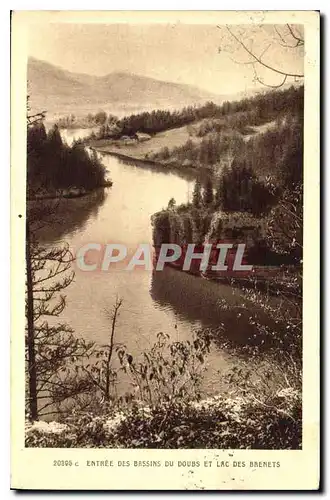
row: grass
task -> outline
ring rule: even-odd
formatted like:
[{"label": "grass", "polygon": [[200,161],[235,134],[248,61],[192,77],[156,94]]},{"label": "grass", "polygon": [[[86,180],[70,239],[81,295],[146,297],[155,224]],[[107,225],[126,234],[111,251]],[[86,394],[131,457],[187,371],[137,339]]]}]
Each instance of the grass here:
[{"label": "grass", "polygon": [[[89,145],[94,148],[103,153],[110,153],[138,160],[152,160],[153,156],[162,150],[167,147],[170,151],[177,147],[183,146],[190,138],[195,144],[201,143],[203,137],[196,136],[196,130],[204,120],[190,125],[186,125],[181,127],[168,130],[159,133],[155,135],[148,140],[143,142],[137,142],[126,144],[121,140],[106,139],[90,140]],[[276,123],[273,121],[257,127],[250,127],[255,132],[244,136],[244,140],[246,141],[255,135],[265,132]],[[166,164],[169,161],[157,161],[158,162]]]},{"label": "grass", "polygon": [[[91,146],[103,152],[118,154],[121,154],[139,160],[145,160],[154,153],[158,152],[165,147],[167,147],[171,150],[175,147],[181,146],[187,142],[190,137],[187,126],[168,130],[159,133],[147,141],[134,144],[125,145],[122,141],[116,141],[109,139],[105,139],[90,141]],[[193,142],[200,142],[202,139],[194,137]]]},{"label": "grass", "polygon": [[244,136],[244,140],[247,142],[251,137],[264,133],[271,129],[275,127],[276,123],[276,119],[272,121],[268,122],[258,126],[254,126],[250,127],[252,128],[254,132],[246,135]]}]

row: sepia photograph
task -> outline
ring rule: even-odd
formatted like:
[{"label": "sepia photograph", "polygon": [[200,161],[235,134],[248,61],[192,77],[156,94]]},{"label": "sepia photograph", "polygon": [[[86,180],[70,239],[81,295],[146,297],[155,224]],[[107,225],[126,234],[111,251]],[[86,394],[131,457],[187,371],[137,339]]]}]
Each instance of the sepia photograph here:
[{"label": "sepia photograph", "polygon": [[[26,107],[14,118],[26,135],[19,155],[26,168],[19,174],[24,196],[15,192],[16,180],[12,185],[12,196],[20,200],[13,213],[23,244],[24,275],[20,275],[23,301],[17,302],[23,331],[12,331],[25,343],[23,394],[19,394],[26,413],[19,418],[24,431],[23,449],[56,449],[51,461],[54,469],[69,469],[77,464],[57,449],[105,449],[104,462],[111,462],[111,450],[222,450],[226,457],[211,455],[218,470],[237,466],[229,450],[303,451],[303,336],[306,341],[303,284],[305,278],[306,192],[306,169],[315,169],[317,183],[318,165],[306,164],[304,131],[308,74],[306,23],[298,16],[286,14],[279,21],[262,13],[241,12],[221,22],[221,12],[204,20],[201,12],[190,12],[190,16],[153,19],[145,13],[120,20],[110,13],[94,22],[92,15],[79,17],[67,13],[13,12],[13,24],[24,23],[25,54],[12,81]],[[202,456],[174,455],[166,462],[156,453],[108,464],[87,457],[87,467],[127,466],[136,470],[178,467],[191,474],[206,466]],[[280,469],[280,457],[245,455],[238,467]],[[308,331],[317,348],[318,330]],[[317,26],[317,13],[310,13],[313,27]],[[192,482],[186,489],[205,489]]]}]

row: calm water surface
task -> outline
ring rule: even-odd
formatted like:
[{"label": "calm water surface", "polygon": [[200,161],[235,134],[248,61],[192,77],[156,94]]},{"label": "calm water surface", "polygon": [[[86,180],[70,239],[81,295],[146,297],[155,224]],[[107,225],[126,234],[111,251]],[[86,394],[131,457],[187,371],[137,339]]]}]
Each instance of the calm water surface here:
[{"label": "calm water surface", "polygon": [[[246,335],[248,331],[247,321],[238,327],[236,310],[222,311],[220,303],[225,298],[234,306],[241,302],[238,290],[234,295],[231,287],[215,283],[168,268],[161,272],[139,270],[128,272],[119,267],[110,267],[108,271],[83,272],[76,268],[75,280],[66,290],[67,306],[62,315],[62,319],[68,322],[77,334],[101,344],[106,343],[110,332],[110,322],[107,314],[118,296],[124,299],[117,327],[117,341],[126,344],[133,356],[152,346],[158,332],[168,333],[175,340],[191,339],[194,333],[203,327],[218,328],[223,322],[231,325],[233,335]],[[113,187],[97,191],[86,197],[64,201],[62,209],[63,222],[57,227],[51,229],[45,238],[49,241],[67,241],[74,253],[85,243],[124,243],[132,253],[140,243],[152,243],[151,215],[167,206],[169,199],[173,197],[177,203],[187,202],[191,198],[194,181],[192,174],[187,173],[169,172],[150,166],[126,164],[111,155],[102,155],[102,161],[108,170],[113,181]],[[213,343],[203,389],[209,394],[221,389],[221,374],[240,360],[219,345]],[[72,130],[65,137],[69,143],[75,137]]]}]

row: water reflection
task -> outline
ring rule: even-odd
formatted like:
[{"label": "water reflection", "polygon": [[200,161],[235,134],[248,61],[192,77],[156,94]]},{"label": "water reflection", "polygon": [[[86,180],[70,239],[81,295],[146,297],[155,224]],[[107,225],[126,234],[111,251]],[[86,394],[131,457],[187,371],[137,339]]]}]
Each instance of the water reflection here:
[{"label": "water reflection", "polygon": [[[233,294],[231,287],[208,281],[168,268],[161,272],[135,271],[127,272],[110,266],[109,271],[84,272],[77,269],[74,282],[66,289],[67,305],[61,316],[61,320],[68,323],[78,335],[101,344],[107,343],[110,327],[107,313],[113,305],[117,296],[125,299],[118,323],[118,342],[123,342],[134,356],[153,346],[158,332],[168,333],[173,340],[191,339],[194,332],[205,327],[213,329],[217,349],[213,347],[208,360],[208,370],[205,379],[205,388],[208,393],[219,389],[218,370],[225,370],[239,359],[224,349],[224,341],[235,340],[243,345],[252,330],[248,323],[246,310],[238,319],[238,311],[241,305],[240,293]],[[169,199],[173,197],[179,205],[191,200],[194,181],[194,175],[188,171],[169,170],[150,164],[121,160],[111,155],[102,155],[102,160],[114,183],[112,188],[98,190],[85,197],[62,200],[56,214],[57,223],[42,230],[40,238],[51,243],[65,239],[75,255],[79,248],[87,243],[94,242],[102,245],[110,242],[125,244],[129,251],[142,243],[152,243],[151,215],[167,206]],[[232,310],[223,310],[220,303],[225,298],[232,306]]]},{"label": "water reflection", "polygon": [[63,140],[70,146],[71,146],[74,141],[74,140],[83,139],[88,136],[93,132],[97,133],[96,132],[98,131],[98,127],[93,127],[95,128],[91,128],[69,129],[61,129],[61,135]]},{"label": "water reflection", "polygon": [[[132,160],[128,158],[118,157],[119,164],[128,165],[134,168],[142,168],[156,173],[165,174],[174,174],[179,177],[186,180],[193,181],[196,179],[196,170],[189,168],[184,168],[169,166],[163,166],[159,164],[142,160]],[[116,155],[106,154],[102,156],[111,156],[116,157]],[[203,175],[206,175],[205,171]]]},{"label": "water reflection", "polygon": [[110,188],[100,188],[87,195],[77,198],[69,199],[63,198],[56,200],[41,200],[28,202],[28,210],[32,211],[36,209],[41,210],[44,206],[46,211],[53,214],[49,219],[49,223],[45,222],[38,231],[38,239],[43,242],[51,243],[65,239],[66,241],[74,236],[75,233],[85,230],[87,225],[91,224],[98,216],[101,207],[105,202]]},{"label": "water reflection", "polygon": [[[260,335],[257,339],[255,335],[255,328],[249,320],[252,313],[258,311],[258,317],[271,327],[272,321],[264,312],[252,304],[246,309],[242,307],[243,301],[242,293],[239,288],[234,288],[229,285],[221,284],[188,274],[166,266],[162,272],[153,271],[150,292],[151,296],[161,309],[171,307],[182,320],[193,322],[199,320],[203,328],[211,329],[213,339],[219,348],[230,348],[237,347],[237,353],[244,354],[245,350],[240,351],[239,347],[258,345],[261,340]],[[262,343],[264,349],[272,345],[269,338]]]}]

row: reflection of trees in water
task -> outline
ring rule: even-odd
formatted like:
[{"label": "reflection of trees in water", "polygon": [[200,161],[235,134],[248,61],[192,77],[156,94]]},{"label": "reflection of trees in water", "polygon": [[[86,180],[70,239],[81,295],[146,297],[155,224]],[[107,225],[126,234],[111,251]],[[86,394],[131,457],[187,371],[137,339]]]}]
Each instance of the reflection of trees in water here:
[{"label": "reflection of trees in water", "polygon": [[69,199],[63,198],[59,200],[50,200],[46,199],[42,200],[28,202],[27,210],[32,211],[36,209],[41,212],[44,207],[46,211],[53,210],[54,214],[49,224],[44,224],[38,232],[38,237],[40,241],[49,242],[53,242],[67,236],[71,235],[77,231],[82,231],[85,226],[90,219],[94,219],[98,216],[99,210],[106,200],[107,194],[107,190],[102,187],[85,196]]},{"label": "reflection of trees in water", "polygon": [[[248,321],[255,306],[251,305],[250,309],[242,308],[243,297],[242,292],[238,289],[233,290],[232,286],[224,285],[187,274],[169,267],[165,267],[164,271],[153,271],[150,292],[152,298],[163,308],[170,306],[180,318],[191,321],[200,321],[203,327],[211,330],[214,342],[220,347],[236,348],[238,355],[247,346],[253,347],[260,344],[261,339],[260,335],[255,336],[256,332],[255,327]],[[259,318],[263,318],[265,324],[271,325],[271,320],[266,314],[259,310],[258,312]],[[263,349],[271,346],[272,342],[268,338],[262,345]],[[222,305],[226,303],[226,308]]]}]

